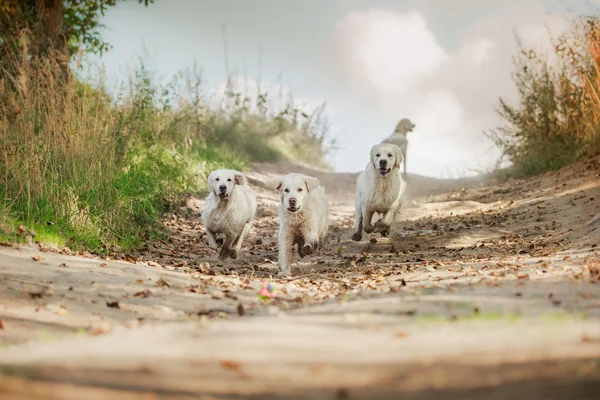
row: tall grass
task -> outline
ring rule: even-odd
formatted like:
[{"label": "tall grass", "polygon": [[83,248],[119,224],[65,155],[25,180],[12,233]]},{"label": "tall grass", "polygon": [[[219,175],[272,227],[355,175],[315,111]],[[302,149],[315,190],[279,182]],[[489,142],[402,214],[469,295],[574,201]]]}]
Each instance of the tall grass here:
[{"label": "tall grass", "polygon": [[0,240],[17,238],[16,226],[22,225],[37,231],[38,238],[54,241],[58,244],[104,252],[115,246],[133,250],[147,241],[165,234],[160,228],[159,217],[187,193],[205,194],[206,176],[213,169],[221,167],[243,169],[252,161],[265,161],[293,155],[285,149],[297,146],[307,150],[307,155],[324,163],[324,125],[313,124],[310,117],[298,118],[299,111],[291,108],[271,113],[268,98],[235,100],[241,98],[239,93],[228,93],[228,108],[215,110],[204,98],[202,79],[192,70],[168,85],[159,86],[143,63],[138,67],[127,86],[116,95],[109,95],[101,77],[92,83],[75,79],[65,83],[60,66],[50,58],[24,58],[11,60],[11,68],[0,71]]},{"label": "tall grass", "polygon": [[512,163],[512,172],[518,175],[529,175],[557,169],[583,158],[592,156],[600,153],[600,23],[596,16],[572,20],[570,29],[558,37],[551,54],[545,54],[535,49],[522,48],[516,57],[513,78],[518,91],[519,102],[514,106],[501,98],[498,109],[499,113],[506,121],[505,125],[487,133],[502,150]]}]

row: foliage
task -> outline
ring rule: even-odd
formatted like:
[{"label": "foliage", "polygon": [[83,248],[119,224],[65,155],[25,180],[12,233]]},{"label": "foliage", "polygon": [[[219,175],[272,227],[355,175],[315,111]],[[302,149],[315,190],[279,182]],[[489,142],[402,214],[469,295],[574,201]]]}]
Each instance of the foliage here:
[{"label": "foliage", "polygon": [[556,169],[580,159],[600,153],[600,27],[597,17],[588,17],[572,21],[571,29],[559,37],[554,44],[554,52],[547,56],[539,51],[523,48],[515,58],[515,67],[513,78],[518,91],[519,103],[513,106],[501,98],[498,111],[507,123],[488,134],[503,151],[513,165],[513,172],[522,175],[534,174]]},{"label": "foliage", "polygon": [[[10,56],[25,54],[31,56],[46,54],[52,51],[55,56],[66,57],[68,62],[69,56],[83,52],[101,54],[110,48],[109,44],[102,40],[98,29],[102,27],[100,19],[108,9],[117,5],[121,0],[3,0],[0,4],[0,60],[10,58]],[[147,5],[154,0],[136,0],[141,4]]]},{"label": "foliage", "polygon": [[292,107],[275,111],[267,95],[263,93],[251,100],[233,90],[224,97],[224,108],[215,108],[205,101],[203,83],[199,75],[191,71],[184,72],[167,85],[158,85],[144,63],[139,65],[127,86],[110,96],[101,78],[96,82],[74,79],[68,82],[61,80],[61,69],[52,57],[12,58],[15,79],[0,76],[0,216],[0,238],[17,239],[17,227],[22,224],[57,244],[105,252],[115,245],[125,249],[134,249],[163,234],[159,220],[160,215],[179,203],[185,194],[205,195],[206,177],[211,170],[224,167],[242,170],[252,161],[266,161],[284,157],[295,159],[295,153],[307,154],[325,165],[322,143],[326,143],[326,124],[322,117],[309,116]]}]

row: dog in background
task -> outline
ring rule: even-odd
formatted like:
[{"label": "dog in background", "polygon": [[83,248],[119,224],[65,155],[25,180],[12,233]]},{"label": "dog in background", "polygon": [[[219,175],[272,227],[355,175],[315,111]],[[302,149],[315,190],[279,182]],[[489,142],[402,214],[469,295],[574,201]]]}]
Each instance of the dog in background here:
[{"label": "dog in background", "polygon": [[404,176],[407,177],[407,149],[408,145],[407,134],[412,131],[415,127],[415,125],[405,118],[400,121],[397,125],[393,133],[388,137],[382,141],[382,143],[393,144],[399,147],[402,153],[403,158],[404,172]]}]

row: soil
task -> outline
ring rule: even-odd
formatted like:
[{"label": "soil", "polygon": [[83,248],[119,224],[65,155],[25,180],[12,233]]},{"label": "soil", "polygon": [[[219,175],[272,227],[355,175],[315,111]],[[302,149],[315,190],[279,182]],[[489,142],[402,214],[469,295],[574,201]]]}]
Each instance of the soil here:
[{"label": "soil", "polygon": [[[600,159],[595,159],[534,178],[495,182],[491,176],[457,180],[441,180],[409,175],[409,189],[401,217],[394,225],[390,237],[364,234],[362,242],[351,242],[355,174],[342,174],[286,163],[255,165],[247,176],[259,194],[258,218],[237,259],[221,263],[207,246],[200,217],[203,201],[190,195],[178,210],[163,220],[171,235],[137,254],[121,255],[116,251],[106,258],[38,245],[0,247],[0,399],[112,399],[165,398],[240,399],[245,398],[386,399],[525,398],[529,399],[594,398],[600,385],[600,229]],[[300,259],[295,255],[291,279],[277,279],[277,197],[261,183],[268,177],[295,171],[318,177],[329,195],[331,222],[327,246],[312,256]],[[260,300],[257,294],[266,281],[275,289],[275,299]]]}]

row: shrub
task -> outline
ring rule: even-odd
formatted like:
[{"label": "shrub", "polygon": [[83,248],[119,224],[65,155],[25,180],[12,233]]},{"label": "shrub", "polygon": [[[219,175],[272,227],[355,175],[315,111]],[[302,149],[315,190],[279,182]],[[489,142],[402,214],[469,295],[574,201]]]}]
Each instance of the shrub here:
[{"label": "shrub", "polygon": [[512,163],[512,172],[518,175],[528,175],[554,170],[583,158],[592,156],[600,153],[600,38],[599,21],[595,16],[572,20],[570,29],[555,40],[553,53],[548,55],[534,49],[523,48],[515,58],[515,67],[513,78],[518,91],[519,101],[515,106],[500,99],[498,112],[508,123],[486,134],[502,149],[504,154]]}]

